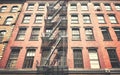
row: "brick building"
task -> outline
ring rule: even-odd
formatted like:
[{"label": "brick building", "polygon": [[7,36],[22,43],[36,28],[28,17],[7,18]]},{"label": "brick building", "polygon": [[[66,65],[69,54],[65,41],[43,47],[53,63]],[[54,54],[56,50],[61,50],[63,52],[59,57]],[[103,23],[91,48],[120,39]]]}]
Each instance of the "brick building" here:
[{"label": "brick building", "polygon": [[11,35],[13,29],[16,23],[16,21],[20,12],[22,4],[18,3],[20,4],[16,3],[12,3],[12,4],[5,1],[2,2],[1,0],[0,5],[0,59],[1,59],[5,48],[8,42]]},{"label": "brick building", "polygon": [[21,11],[11,36],[7,46],[6,47],[3,57],[0,62],[0,66],[1,70],[0,71],[1,75],[3,74],[7,74],[34,75],[44,75],[42,74],[49,75],[103,75],[119,75],[120,73],[120,41],[119,43],[120,37],[120,1],[118,0],[60,0],[56,1],[52,0],[26,0],[23,4],[22,11]]}]

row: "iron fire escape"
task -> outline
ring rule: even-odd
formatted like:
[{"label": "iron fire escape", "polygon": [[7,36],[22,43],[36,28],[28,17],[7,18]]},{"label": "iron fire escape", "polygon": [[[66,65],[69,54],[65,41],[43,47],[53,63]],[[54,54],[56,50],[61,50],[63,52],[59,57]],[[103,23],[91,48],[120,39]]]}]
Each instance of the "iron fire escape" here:
[{"label": "iron fire escape", "polygon": [[[50,54],[49,52],[48,55],[45,59],[41,59],[41,61],[44,63],[39,66],[37,66],[38,71],[40,71],[42,72],[46,75],[66,75],[65,71],[67,71],[66,60],[67,44],[67,38],[66,34],[67,26],[67,21],[66,17],[67,13],[66,1],[57,0],[57,1],[51,4],[47,7],[47,18],[45,20],[45,28],[44,26],[45,30],[44,28],[45,33],[42,34],[42,52],[45,49],[50,50]],[[64,33],[65,32],[60,32],[60,30],[64,30],[66,32]],[[49,33],[48,31],[47,33],[47,29],[50,29]],[[59,49],[61,50],[63,51],[59,51]]]}]

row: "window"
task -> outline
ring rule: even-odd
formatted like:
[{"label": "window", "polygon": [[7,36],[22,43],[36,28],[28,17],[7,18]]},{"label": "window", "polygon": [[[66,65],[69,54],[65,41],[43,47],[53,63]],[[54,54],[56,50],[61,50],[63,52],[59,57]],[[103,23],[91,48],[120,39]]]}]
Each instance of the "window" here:
[{"label": "window", "polygon": [[33,28],[32,31],[31,35],[30,40],[38,40],[40,28]]},{"label": "window", "polygon": [[86,10],[84,11],[88,10],[88,8],[87,4],[81,4],[81,10]]},{"label": "window", "polygon": [[45,4],[41,3],[40,5],[39,3],[38,10],[43,11],[45,6]]},{"label": "window", "polygon": [[99,3],[95,3],[97,4],[94,4],[94,10],[99,11],[101,10],[100,4]]},{"label": "window", "polygon": [[74,48],[73,50],[74,62],[74,68],[83,68],[83,60],[82,53],[82,49],[78,48]]},{"label": "window", "polygon": [[88,48],[89,54],[90,64],[91,68],[100,68],[98,56],[96,48]]},{"label": "window", "polygon": [[51,28],[47,28],[45,32],[46,32],[45,36],[49,36],[50,33],[51,35],[52,29]]},{"label": "window", "polygon": [[120,4],[115,4],[115,6],[116,10],[120,10]]},{"label": "window", "polygon": [[30,11],[34,10],[34,4],[28,4],[27,10]]},{"label": "window", "polygon": [[105,23],[105,20],[103,15],[97,15],[98,21],[98,23]]},{"label": "window", "polygon": [[111,4],[103,4],[105,5],[105,9],[108,11],[111,11],[112,9],[110,5]]},{"label": "window", "polygon": [[41,15],[36,15],[35,22],[37,24],[42,23],[43,16]]},{"label": "window", "polygon": [[16,66],[16,64],[20,50],[20,48],[13,48],[11,51],[8,61],[6,68],[15,68]]},{"label": "window", "polygon": [[24,62],[23,67],[24,68],[32,68],[34,59],[35,53],[35,48],[28,48],[27,51]]},{"label": "window", "polygon": [[85,28],[86,40],[94,40],[94,36],[92,28]]},{"label": "window", "polygon": [[5,34],[6,34],[6,30],[0,30],[0,41],[1,43],[3,39]]},{"label": "window", "polygon": [[43,50],[42,53],[41,63],[39,64],[44,65],[45,65],[47,58],[50,52],[50,50],[48,48],[47,50]]},{"label": "window", "polygon": [[105,41],[110,40],[112,40],[110,34],[108,30],[108,28],[101,28],[101,29],[103,36],[103,37]]},{"label": "window", "polygon": [[71,24],[75,24],[79,23],[78,19],[78,15],[71,15]]},{"label": "window", "polygon": [[79,28],[72,28],[72,40],[80,40],[80,35]]},{"label": "window", "polygon": [[0,8],[0,12],[5,12],[7,8],[7,6],[3,6]]},{"label": "window", "polygon": [[59,35],[62,36],[66,36],[67,33],[65,32],[67,32],[66,29],[59,29]]},{"label": "window", "polygon": [[11,16],[7,17],[4,23],[6,25],[11,25],[13,20],[13,18],[14,17]]},{"label": "window", "polygon": [[114,30],[116,34],[118,40],[120,40],[120,28],[114,28]]},{"label": "window", "polygon": [[114,48],[107,48],[108,53],[112,67],[113,68],[120,68],[120,64],[116,53],[116,49]]},{"label": "window", "polygon": [[18,6],[13,6],[11,10],[11,12],[17,12],[18,8]]},{"label": "window", "polygon": [[31,21],[30,20],[31,15],[25,15],[23,19],[23,23],[26,24],[27,24]]},{"label": "window", "polygon": [[111,14],[109,16],[108,14],[110,22],[113,24],[117,23],[117,19],[116,19],[115,15]]},{"label": "window", "polygon": [[[67,54],[66,56],[67,52],[66,48],[62,49],[64,48],[59,48],[58,51],[58,56],[57,54],[58,58],[56,58],[57,60],[55,61],[60,60],[58,61],[58,65],[64,66],[62,65],[67,65],[66,60]],[[54,61],[53,65],[55,63]]]},{"label": "window", "polygon": [[83,22],[89,24],[87,23],[91,23],[90,16],[88,15],[83,15]]},{"label": "window", "polygon": [[71,4],[70,5],[70,10],[72,11],[76,11],[77,9],[77,4],[73,3]]},{"label": "window", "polygon": [[16,40],[24,40],[25,38],[25,36],[26,28],[20,28],[18,33],[17,36]]}]

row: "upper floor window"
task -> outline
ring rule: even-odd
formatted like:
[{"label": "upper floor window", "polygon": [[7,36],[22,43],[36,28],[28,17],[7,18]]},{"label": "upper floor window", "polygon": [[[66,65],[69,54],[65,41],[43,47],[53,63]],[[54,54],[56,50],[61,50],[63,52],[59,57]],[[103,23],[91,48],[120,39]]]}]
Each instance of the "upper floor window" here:
[{"label": "upper floor window", "polygon": [[89,54],[90,64],[91,68],[100,68],[99,59],[98,58],[97,49],[95,48],[88,48]]},{"label": "upper floor window", "polygon": [[88,8],[87,4],[81,4],[81,10],[88,10]]},{"label": "upper floor window", "polygon": [[73,48],[73,52],[74,60],[74,68],[83,68],[83,63],[82,50],[81,48]]},{"label": "upper floor window", "polygon": [[71,24],[75,24],[79,23],[78,19],[78,15],[77,14],[73,14],[72,16],[71,14]]},{"label": "upper floor window", "polygon": [[28,24],[30,21],[31,15],[30,14],[26,14],[25,16],[24,14],[23,22],[21,23]]},{"label": "upper floor window", "polygon": [[6,25],[11,25],[13,20],[13,18],[14,17],[11,16],[7,17],[4,23]]},{"label": "upper floor window", "polygon": [[4,30],[0,30],[0,41],[1,43],[3,39],[5,34],[6,34],[6,31]]},{"label": "upper floor window", "polygon": [[120,10],[120,4],[116,3],[115,6],[116,10]]},{"label": "upper floor window", "polygon": [[71,2],[70,7],[71,12],[73,9],[73,11],[77,10],[77,4],[76,3],[72,3]]},{"label": "upper floor window", "polygon": [[16,40],[24,40],[25,38],[25,33],[27,28],[20,28],[16,38]]},{"label": "upper floor window", "polygon": [[105,23],[104,15],[100,14],[102,15],[97,15],[98,23]]},{"label": "upper floor window", "polygon": [[99,3],[95,3],[94,6],[94,10],[99,11],[101,10],[100,4]]},{"label": "upper floor window", "polygon": [[41,3],[40,3],[38,7],[38,10],[42,11],[43,9],[44,11],[45,5],[46,4]]},{"label": "upper floor window", "polygon": [[41,15],[37,14],[35,20],[36,25],[37,24],[42,23],[43,15]]},{"label": "upper floor window", "polygon": [[18,6],[13,6],[11,10],[11,12],[17,12],[18,10]]},{"label": "upper floor window", "polygon": [[24,68],[32,68],[34,60],[35,52],[35,48],[28,48],[27,51],[24,62],[23,67]]},{"label": "upper floor window", "polygon": [[34,10],[34,4],[28,4],[27,10],[30,11]]},{"label": "upper floor window", "polygon": [[110,5],[111,4],[105,3],[107,4],[103,4],[105,5],[105,9],[108,11],[111,11],[112,9]]},{"label": "upper floor window", "polygon": [[72,28],[72,40],[80,40],[80,33],[79,28]]},{"label": "upper floor window", "polygon": [[120,28],[114,28],[114,30],[116,34],[118,40],[120,40]]},{"label": "upper floor window", "polygon": [[110,34],[108,30],[108,28],[101,28],[101,29],[103,36],[103,37],[105,41],[110,40],[112,40]]},{"label": "upper floor window", "polygon": [[0,12],[5,12],[5,11],[7,8],[7,6],[3,6],[0,8]]},{"label": "upper floor window", "polygon": [[33,28],[32,31],[30,38],[30,40],[34,41],[33,40],[35,41],[36,40],[38,40],[38,39],[40,28]]},{"label": "upper floor window", "polygon": [[16,65],[19,54],[20,50],[20,48],[12,48],[9,58],[7,64],[6,68],[16,68]]},{"label": "upper floor window", "polygon": [[86,40],[94,40],[94,36],[92,28],[85,28]]},{"label": "upper floor window", "polygon": [[108,16],[111,23],[113,24],[117,23],[117,20],[114,14],[109,14]]},{"label": "upper floor window", "polygon": [[83,15],[83,22],[86,23],[91,23],[90,17],[87,13],[86,15]]},{"label": "upper floor window", "polygon": [[113,68],[120,68],[120,64],[118,58],[116,51],[116,49],[114,48],[107,48],[108,53],[112,67]]}]

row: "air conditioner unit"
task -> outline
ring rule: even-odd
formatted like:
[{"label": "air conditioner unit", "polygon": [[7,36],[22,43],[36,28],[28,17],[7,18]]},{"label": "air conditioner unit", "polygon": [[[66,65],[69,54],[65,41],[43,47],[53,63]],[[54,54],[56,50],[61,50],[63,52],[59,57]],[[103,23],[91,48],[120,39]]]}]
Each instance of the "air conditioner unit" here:
[{"label": "air conditioner unit", "polygon": [[96,8],[96,11],[101,11],[101,8]]}]

